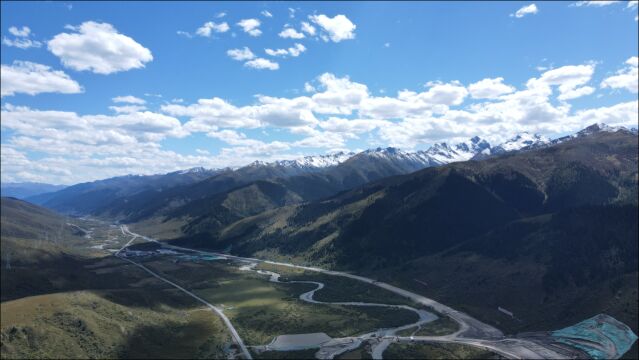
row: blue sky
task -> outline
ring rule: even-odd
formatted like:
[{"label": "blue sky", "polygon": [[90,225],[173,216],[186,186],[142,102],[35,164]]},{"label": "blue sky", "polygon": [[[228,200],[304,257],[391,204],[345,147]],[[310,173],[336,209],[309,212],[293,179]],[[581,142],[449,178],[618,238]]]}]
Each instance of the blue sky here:
[{"label": "blue sky", "polygon": [[[407,150],[423,149],[440,140],[454,142],[477,134],[496,144],[523,130],[555,137],[596,121],[633,127],[637,121],[637,2],[429,2],[21,2],[2,2],[2,6],[2,181],[38,181],[70,183],[129,173],[153,173],[200,165],[206,167],[239,166],[256,159],[267,161],[304,155],[394,145]],[[233,59],[233,49],[244,55],[241,61]],[[287,31],[298,38],[282,36]]]}]

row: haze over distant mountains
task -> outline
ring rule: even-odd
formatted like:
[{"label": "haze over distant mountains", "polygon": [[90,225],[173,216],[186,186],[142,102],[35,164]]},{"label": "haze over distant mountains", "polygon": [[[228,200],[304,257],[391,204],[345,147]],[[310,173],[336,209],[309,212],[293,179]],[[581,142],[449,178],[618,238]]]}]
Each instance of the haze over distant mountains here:
[{"label": "haze over distant mountains", "polygon": [[[424,151],[408,152],[395,148],[382,148],[370,149],[356,154],[343,152],[328,155],[308,156],[300,159],[275,161],[267,163],[258,161],[236,169],[212,169],[197,168],[156,175],[130,175],[74,185],[56,192],[42,193],[28,197],[29,201],[61,212],[84,214],[106,214],[128,220],[137,220],[174,211],[181,206],[195,200],[210,201],[209,197],[233,190],[238,191],[242,187],[257,181],[266,181],[269,187],[287,195],[276,200],[266,201],[266,208],[259,207],[259,211],[287,204],[319,199],[386,177],[405,174],[429,167],[473,159],[478,160],[511,152],[530,150],[561,142],[567,139],[601,131],[616,131],[637,132],[618,127],[611,127],[604,124],[594,124],[573,135],[553,140],[537,135],[522,133],[503,143],[492,148],[486,140],[474,137],[464,142],[452,145],[438,143]],[[255,213],[251,210],[246,215]]]},{"label": "haze over distant mountains", "polygon": [[65,188],[67,185],[55,185],[42,183],[30,182],[24,182],[22,183],[4,183],[0,184],[0,188],[1,196],[6,197],[14,197],[20,199],[24,199],[28,197],[39,195],[44,193],[48,193],[57,191]]}]

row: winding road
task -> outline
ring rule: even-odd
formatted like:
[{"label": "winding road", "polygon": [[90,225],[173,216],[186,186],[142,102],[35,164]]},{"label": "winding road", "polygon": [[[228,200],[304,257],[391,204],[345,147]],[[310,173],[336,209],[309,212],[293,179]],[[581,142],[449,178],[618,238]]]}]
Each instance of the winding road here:
[{"label": "winding road", "polygon": [[[459,324],[459,330],[452,334],[441,336],[421,336],[401,337],[395,336],[395,332],[432,321],[419,311],[433,315],[425,311],[407,307],[411,311],[417,311],[421,319],[416,323],[392,329],[381,329],[375,332],[356,337],[333,339],[331,344],[323,344],[317,356],[330,359],[337,355],[360,346],[363,341],[369,341],[374,338],[372,352],[374,358],[381,359],[385,349],[393,342],[411,342],[415,341],[465,344],[486,349],[497,353],[507,358],[520,359],[566,359],[575,356],[564,348],[561,352],[554,346],[518,337],[506,338],[501,331],[470,316],[431,299],[386,283],[365,277],[343,272],[265,260],[235,256],[227,254],[199,250],[162,243],[154,239],[131,232],[126,225],[121,225],[122,232],[134,237],[116,253],[116,256],[141,268],[155,277],[175,287],[204,304],[221,317],[246,358],[250,359],[251,355],[241,338],[229,320],[220,309],[189,291],[128,258],[124,257],[121,253],[136,237],[159,244],[163,248],[179,250],[220,257],[247,263],[249,271],[259,263],[263,263],[322,273],[328,275],[345,277],[373,285],[410,299],[417,303],[431,308],[437,312],[450,317]],[[325,286],[320,282],[298,281],[317,284],[317,288],[299,296],[301,300],[314,303],[323,303],[313,299],[313,294]],[[344,302],[330,304],[346,305],[403,307],[398,305]],[[270,281],[279,282],[279,273],[256,270],[271,277]]]}]

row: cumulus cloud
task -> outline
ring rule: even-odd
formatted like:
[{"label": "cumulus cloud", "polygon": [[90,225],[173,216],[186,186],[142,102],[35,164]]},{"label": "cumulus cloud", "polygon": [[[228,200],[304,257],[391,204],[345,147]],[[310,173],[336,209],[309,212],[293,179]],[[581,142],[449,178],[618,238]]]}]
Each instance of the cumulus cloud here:
[{"label": "cumulus cloud", "polygon": [[309,93],[314,92],[316,91],[315,87],[310,83],[309,82],[305,82],[304,87],[304,91]]},{"label": "cumulus cloud", "polygon": [[256,58],[251,60],[244,63],[244,66],[256,69],[262,69],[275,70],[279,69],[279,64],[276,62],[271,61],[267,59],[261,58]]},{"label": "cumulus cloud", "polygon": [[128,96],[119,96],[112,98],[112,101],[116,103],[123,103],[136,104],[141,105],[146,103],[146,101],[145,100],[131,95],[126,95]]},{"label": "cumulus cloud", "polygon": [[289,56],[296,57],[300,55],[301,53],[306,51],[306,47],[303,45],[295,42],[294,46],[287,49],[265,49],[265,53],[271,56],[283,56],[281,57]]},{"label": "cumulus cloud", "polygon": [[11,47],[16,47],[21,49],[36,48],[41,47],[42,43],[38,41],[30,39],[31,31],[29,27],[25,26],[19,28],[12,26],[7,30],[16,38],[12,39],[3,36],[2,43],[5,45]]},{"label": "cumulus cloud", "polygon": [[638,93],[639,74],[638,67],[638,57],[630,57],[625,63],[626,67],[618,71],[616,75],[608,77],[602,81],[600,86],[603,88],[618,89],[624,89],[633,93]]},{"label": "cumulus cloud", "polygon": [[512,17],[521,18],[529,14],[535,14],[539,11],[534,3],[529,5],[528,5],[521,8],[515,12],[516,13],[509,15]]},{"label": "cumulus cloud", "polygon": [[227,55],[233,59],[238,61],[242,61],[254,59],[255,57],[254,53],[247,47],[245,47],[241,49],[237,48],[238,49],[231,49],[227,51]]},{"label": "cumulus cloud", "polygon": [[529,80],[527,84],[528,88],[538,88],[542,91],[551,92],[551,86],[557,86],[559,91],[558,100],[568,100],[590,94],[594,92],[594,88],[584,85],[590,81],[595,69],[595,64],[588,64],[586,65],[573,65],[565,66],[544,72],[540,78]]},{"label": "cumulus cloud", "polygon": [[[14,135],[2,145],[2,172],[7,172],[14,177],[36,176],[64,183],[114,176],[140,169],[145,165],[151,166],[141,171],[145,172],[160,167],[174,166],[157,159],[180,161],[182,156],[174,153],[162,153],[158,142],[167,137],[182,137],[188,134],[182,127],[178,120],[169,116],[145,111],[118,114],[113,116],[103,115],[79,115],[73,112],[41,110],[4,104],[1,113],[3,130],[10,129]],[[45,154],[44,158],[30,159],[20,149],[39,152]],[[5,152],[8,148],[11,155],[5,158]]]},{"label": "cumulus cloud", "polygon": [[15,61],[10,65],[1,65],[1,97],[10,96],[19,93],[23,93],[31,95],[48,92],[70,94],[83,92],[82,87],[75,81],[62,71],[53,70],[48,66],[26,61]]},{"label": "cumulus cloud", "polygon": [[501,77],[496,78],[487,78],[474,83],[469,85],[468,89],[472,97],[476,99],[494,99],[500,96],[505,94],[512,93],[515,89],[513,86],[507,85],[503,83],[504,79]]},{"label": "cumulus cloud", "polygon": [[284,28],[278,35],[283,38],[301,39],[305,37],[304,33],[299,32],[292,28]]},{"label": "cumulus cloud", "polygon": [[301,21],[301,30],[306,33],[310,36],[314,36],[316,34],[316,30],[315,27],[308,23],[303,21],[302,23]]},{"label": "cumulus cloud", "polygon": [[21,27],[23,28],[18,28],[14,26],[10,26],[8,30],[11,34],[17,37],[29,37],[31,32],[30,28],[26,26]]},{"label": "cumulus cloud", "polygon": [[326,41],[329,39],[334,42],[339,42],[341,41],[355,38],[355,33],[356,25],[354,24],[344,15],[339,14],[331,18],[323,14],[318,15],[312,15],[308,18],[320,27],[327,34],[321,38]]},{"label": "cumulus cloud", "polygon": [[210,21],[205,23],[200,27],[196,30],[196,34],[203,37],[211,37],[212,33],[222,33],[226,32],[230,29],[229,25],[225,22],[219,23],[220,24]]},{"label": "cumulus cloud", "polygon": [[61,59],[63,66],[79,71],[90,71],[100,74],[109,74],[144,67],[146,63],[154,60],[151,51],[138,43],[130,37],[119,33],[113,26],[107,23],[98,23],[89,20],[76,27],[72,26],[67,27],[74,33],[61,33],[54,36],[48,43],[48,50]]},{"label": "cumulus cloud", "polygon": [[263,33],[262,32],[259,28],[261,24],[260,20],[252,18],[250,19],[243,19],[239,22],[236,24],[241,27],[245,33],[247,33],[251,36],[255,37],[259,36]]}]

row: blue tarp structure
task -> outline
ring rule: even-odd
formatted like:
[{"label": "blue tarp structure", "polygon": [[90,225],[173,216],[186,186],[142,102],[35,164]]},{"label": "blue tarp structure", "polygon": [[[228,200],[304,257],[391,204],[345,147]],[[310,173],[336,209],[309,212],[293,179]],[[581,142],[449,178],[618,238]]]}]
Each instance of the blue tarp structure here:
[{"label": "blue tarp structure", "polygon": [[593,359],[618,359],[632,347],[633,343],[637,340],[637,336],[628,326],[605,314],[599,314],[575,325],[559,330],[550,333],[559,342],[566,344],[584,351]]}]

